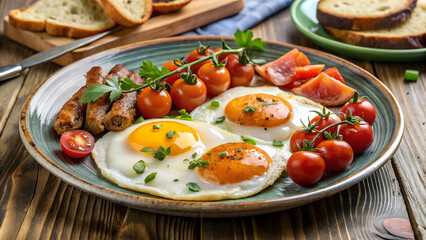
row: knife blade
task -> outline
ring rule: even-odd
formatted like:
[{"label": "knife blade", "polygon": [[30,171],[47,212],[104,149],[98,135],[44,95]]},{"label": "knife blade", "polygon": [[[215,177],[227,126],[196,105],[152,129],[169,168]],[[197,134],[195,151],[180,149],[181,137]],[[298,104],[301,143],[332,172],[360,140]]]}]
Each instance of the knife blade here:
[{"label": "knife blade", "polygon": [[109,34],[118,30],[123,29],[123,27],[118,27],[95,35],[83,38],[76,40],[70,43],[55,47],[53,47],[45,51],[40,52],[29,57],[15,64],[0,67],[0,82],[20,75],[23,70],[53,59],[58,57],[68,52],[88,44]]}]

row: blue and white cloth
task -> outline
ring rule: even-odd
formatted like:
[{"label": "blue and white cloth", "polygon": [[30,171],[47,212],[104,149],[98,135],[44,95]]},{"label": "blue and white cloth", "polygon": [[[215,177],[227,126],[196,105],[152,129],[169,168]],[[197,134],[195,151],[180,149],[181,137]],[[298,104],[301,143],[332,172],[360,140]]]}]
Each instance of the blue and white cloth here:
[{"label": "blue and white cloth", "polygon": [[261,22],[265,19],[274,14],[280,11],[291,4],[293,0],[246,0],[245,5],[242,11],[237,14],[225,19],[223,19],[203,27],[195,29],[192,31],[182,34],[186,36],[193,35],[216,35],[233,36],[236,30],[240,29],[244,31],[256,25]]}]

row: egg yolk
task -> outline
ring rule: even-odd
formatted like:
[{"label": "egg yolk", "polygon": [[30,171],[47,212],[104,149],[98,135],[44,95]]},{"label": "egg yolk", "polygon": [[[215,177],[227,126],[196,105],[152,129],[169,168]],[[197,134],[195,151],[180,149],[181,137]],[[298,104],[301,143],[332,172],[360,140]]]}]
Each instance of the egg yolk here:
[{"label": "egg yolk", "polygon": [[284,124],[292,118],[292,110],[290,104],[284,99],[277,96],[266,94],[252,94],[235,98],[228,103],[225,108],[225,115],[228,120],[239,125],[262,127],[275,127]]},{"label": "egg yolk", "polygon": [[207,160],[209,163],[207,167],[198,169],[198,174],[206,181],[219,184],[228,184],[240,182],[251,179],[255,176],[259,176],[265,173],[269,168],[271,161],[271,159],[269,155],[261,149],[253,145],[243,142],[229,143],[223,144],[211,149],[202,156],[203,160]]},{"label": "egg yolk", "polygon": [[171,146],[171,155],[176,155],[187,151],[191,149],[193,145],[199,141],[199,136],[197,132],[188,126],[184,124],[176,122],[168,121],[161,121],[146,124],[140,127],[135,130],[129,135],[128,142],[130,147],[138,151],[142,150],[145,147],[151,148],[154,150],[158,149],[161,145],[167,148]]}]

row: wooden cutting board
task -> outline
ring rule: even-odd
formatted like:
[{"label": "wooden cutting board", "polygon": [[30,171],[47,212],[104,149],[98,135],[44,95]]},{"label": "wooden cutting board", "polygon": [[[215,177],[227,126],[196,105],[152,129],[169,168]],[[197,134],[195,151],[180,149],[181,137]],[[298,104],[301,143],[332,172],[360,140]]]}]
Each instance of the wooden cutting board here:
[{"label": "wooden cutting board", "polygon": [[[77,60],[101,51],[111,48],[140,41],[171,36],[183,33],[198,27],[200,27],[218,20],[235,14],[242,10],[245,0],[193,0],[182,9],[176,12],[153,17],[143,24],[137,27],[124,29],[113,33],[98,40],[82,48],[77,49],[53,60],[52,61],[61,65],[66,65]],[[65,37],[58,37],[52,36],[44,32],[34,32],[18,29],[12,26],[7,16],[4,21],[4,27],[5,35],[11,39],[37,51],[41,51],[46,50],[52,47],[68,43],[75,39]]]}]

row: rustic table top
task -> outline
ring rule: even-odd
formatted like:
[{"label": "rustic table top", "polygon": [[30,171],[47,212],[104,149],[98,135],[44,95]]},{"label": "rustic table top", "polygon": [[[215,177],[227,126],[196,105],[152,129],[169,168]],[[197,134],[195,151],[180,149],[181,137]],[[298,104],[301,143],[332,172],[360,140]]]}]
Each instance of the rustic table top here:
[{"label": "rustic table top", "polygon": [[[346,190],[327,198],[299,207],[284,211],[269,214],[247,217],[213,219],[178,217],[145,212],[114,203],[81,191],[67,184],[51,174],[34,160],[23,146],[17,129],[22,107],[27,97],[35,86],[47,76],[61,67],[50,62],[32,68],[19,77],[0,83],[0,239],[48,239],[114,239],[118,238],[161,239],[309,239],[319,238],[324,239],[403,239],[399,237],[426,239],[426,123],[425,104],[426,61],[418,62],[385,63],[362,61],[346,58],[376,76],[394,93],[401,106],[405,120],[405,132],[399,148],[391,160],[371,176]],[[255,36],[267,40],[275,40],[320,49],[297,31],[293,25],[287,8],[253,28]],[[15,63],[33,54],[33,51],[6,38],[3,33],[3,22],[0,26],[0,66]],[[1,19],[6,16],[9,10],[26,6],[34,0],[4,1],[0,2]],[[403,76],[405,69],[417,69],[422,73],[418,82],[404,83]]]}]

